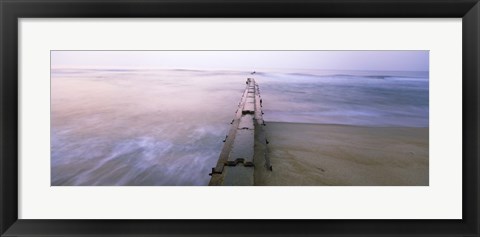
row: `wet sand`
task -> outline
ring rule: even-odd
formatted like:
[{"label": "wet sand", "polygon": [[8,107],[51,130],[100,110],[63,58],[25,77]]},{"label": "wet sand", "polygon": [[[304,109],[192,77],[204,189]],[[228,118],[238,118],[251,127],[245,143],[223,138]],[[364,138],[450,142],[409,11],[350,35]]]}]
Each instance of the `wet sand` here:
[{"label": "wet sand", "polygon": [[267,122],[267,126],[264,127],[269,141],[268,152],[273,168],[272,172],[263,168],[264,160],[256,159],[255,176],[255,185],[308,186],[326,185],[339,186],[424,186],[429,184],[429,128],[423,128],[364,127],[356,126],[284,123]]}]

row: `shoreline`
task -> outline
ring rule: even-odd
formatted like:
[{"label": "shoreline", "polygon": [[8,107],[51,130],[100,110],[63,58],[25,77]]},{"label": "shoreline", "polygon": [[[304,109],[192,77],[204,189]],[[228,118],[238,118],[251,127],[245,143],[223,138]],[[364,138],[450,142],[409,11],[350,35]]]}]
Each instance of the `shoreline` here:
[{"label": "shoreline", "polygon": [[268,152],[273,168],[272,172],[262,168],[263,161],[256,161],[256,166],[261,168],[255,170],[255,184],[271,186],[429,186],[429,128],[405,127],[373,127],[349,125],[272,122],[266,122],[267,126],[264,127],[269,141]]}]

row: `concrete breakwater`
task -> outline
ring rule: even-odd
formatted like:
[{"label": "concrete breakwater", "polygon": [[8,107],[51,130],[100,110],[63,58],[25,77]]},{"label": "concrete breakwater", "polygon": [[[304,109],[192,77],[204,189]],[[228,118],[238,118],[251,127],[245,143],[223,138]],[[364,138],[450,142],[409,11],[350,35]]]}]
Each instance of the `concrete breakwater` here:
[{"label": "concrete breakwater", "polygon": [[212,170],[209,185],[214,186],[220,185],[229,186],[250,186],[254,185],[254,169],[259,167],[255,167],[254,160],[259,159],[264,159],[265,168],[272,170],[266,147],[268,143],[264,129],[265,123],[263,119],[262,104],[259,87],[253,78],[248,78],[246,82],[246,87],[238,106],[228,134],[225,139],[223,147],[216,165]]}]

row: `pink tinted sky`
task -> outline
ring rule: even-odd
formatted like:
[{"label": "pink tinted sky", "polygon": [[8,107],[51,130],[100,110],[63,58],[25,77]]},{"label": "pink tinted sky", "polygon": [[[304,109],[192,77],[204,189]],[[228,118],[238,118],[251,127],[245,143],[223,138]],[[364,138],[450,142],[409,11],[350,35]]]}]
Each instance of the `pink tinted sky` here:
[{"label": "pink tinted sky", "polygon": [[280,69],[307,69],[330,70],[362,70],[385,71],[429,71],[429,51],[51,51],[51,68],[104,68],[127,69],[144,68],[153,69],[157,68],[214,69],[232,69],[255,70],[271,68]]}]

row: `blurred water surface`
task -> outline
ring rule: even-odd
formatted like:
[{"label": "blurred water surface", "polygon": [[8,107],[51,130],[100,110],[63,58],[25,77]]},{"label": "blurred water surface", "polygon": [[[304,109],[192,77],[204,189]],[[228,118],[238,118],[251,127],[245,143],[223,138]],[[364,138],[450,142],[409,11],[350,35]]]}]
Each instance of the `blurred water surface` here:
[{"label": "blurred water surface", "polygon": [[[216,163],[235,111],[244,89],[246,77],[252,76],[246,71],[165,69],[161,70],[91,69],[52,69],[51,89],[51,181],[53,186],[62,185],[207,185],[210,178],[208,174]],[[428,127],[428,73],[408,72],[347,72],[302,70],[265,70],[253,75],[260,85],[266,121],[382,126]]]}]

